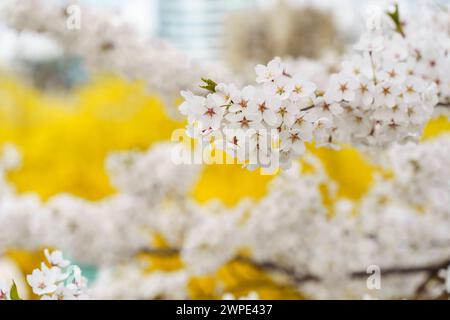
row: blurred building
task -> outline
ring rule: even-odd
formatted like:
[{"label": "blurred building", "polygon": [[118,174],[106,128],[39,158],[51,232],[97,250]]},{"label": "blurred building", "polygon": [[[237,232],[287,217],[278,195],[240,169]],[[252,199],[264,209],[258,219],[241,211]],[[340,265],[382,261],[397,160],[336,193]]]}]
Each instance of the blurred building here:
[{"label": "blurred building", "polygon": [[256,0],[159,0],[157,10],[159,23],[158,26],[158,35],[189,54],[192,58],[211,60],[218,60],[223,58],[224,40],[224,20],[227,13],[234,10],[247,8],[255,3]]},{"label": "blurred building", "polygon": [[277,1],[271,5],[234,12],[229,14],[225,23],[225,40],[226,48],[225,52],[226,60],[237,70],[242,70],[247,64],[266,63],[276,56],[297,58],[296,57],[318,58],[329,50],[335,50],[339,48],[338,33],[332,15],[326,10],[312,6],[290,4],[284,1]]}]

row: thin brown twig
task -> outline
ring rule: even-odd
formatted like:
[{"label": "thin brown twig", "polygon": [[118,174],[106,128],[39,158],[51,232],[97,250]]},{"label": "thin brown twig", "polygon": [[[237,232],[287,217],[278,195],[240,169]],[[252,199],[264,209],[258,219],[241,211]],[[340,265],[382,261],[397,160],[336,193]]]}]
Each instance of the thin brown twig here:
[{"label": "thin brown twig", "polygon": [[306,111],[314,108],[315,107],[317,106],[315,105],[311,105],[311,106],[300,109],[300,111]]}]

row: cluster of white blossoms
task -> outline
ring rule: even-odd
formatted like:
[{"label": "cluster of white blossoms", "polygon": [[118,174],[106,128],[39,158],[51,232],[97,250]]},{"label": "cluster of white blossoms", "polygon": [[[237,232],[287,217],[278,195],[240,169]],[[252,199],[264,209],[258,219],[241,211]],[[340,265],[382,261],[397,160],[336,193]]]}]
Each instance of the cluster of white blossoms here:
[{"label": "cluster of white blossoms", "polygon": [[27,276],[27,280],[33,291],[36,295],[40,296],[42,300],[81,300],[88,299],[87,290],[87,280],[82,276],[81,269],[75,265],[71,265],[69,260],[64,259],[61,251],[54,251],[50,253],[48,249],[45,249],[45,255],[49,266],[42,262],[40,269],[33,270],[32,274]]},{"label": "cluster of white blossoms", "polygon": [[356,146],[383,148],[395,142],[401,143],[418,139],[424,126],[429,119],[438,100],[436,85],[417,76],[419,65],[415,56],[409,50],[402,55],[397,54],[397,33],[383,31],[381,23],[383,14],[377,10],[371,13],[367,23],[367,30],[354,48],[362,53],[342,64],[342,70],[330,77],[326,88],[319,88],[312,82],[304,78],[301,72],[292,74],[278,57],[267,64],[255,66],[257,86],[247,86],[241,89],[232,84],[218,83],[207,80],[205,88],[210,91],[205,97],[186,92],[181,93],[186,100],[180,107],[180,112],[188,117],[188,132],[191,137],[200,138],[229,153],[250,169],[261,167],[272,169],[280,164],[283,168],[289,167],[293,160],[304,154],[306,142],[314,142],[319,146],[334,146],[338,143],[349,143]]},{"label": "cluster of white blossoms", "polygon": [[450,158],[450,143],[445,143],[450,140],[450,136],[447,134],[439,138],[424,144],[418,145],[409,144],[401,146],[396,146],[387,152],[387,158],[388,164],[396,178],[395,192],[399,197],[403,197],[405,201],[410,203],[419,207],[430,206],[438,211],[447,210],[450,203],[450,167],[446,164]]},{"label": "cluster of white blossoms", "polygon": [[198,176],[200,167],[194,166],[176,165],[171,162],[173,145],[169,143],[156,144],[147,152],[136,152],[111,154],[107,162],[112,182],[118,193],[101,201],[92,202],[69,195],[59,194],[44,202],[35,194],[17,194],[4,178],[4,172],[18,166],[20,158],[13,146],[6,147],[0,160],[0,252],[13,248],[36,250],[43,246],[60,248],[69,253],[76,261],[94,265],[110,265],[130,258],[150,243],[152,233],[163,234],[174,246],[178,246],[186,228],[196,221],[193,217],[199,211],[196,205],[186,200],[186,195]]},{"label": "cluster of white blossoms", "polygon": [[[296,166],[273,180],[266,195],[259,201],[242,200],[235,208],[227,208],[218,203],[199,205],[187,196],[188,190],[179,190],[176,182],[188,180],[182,172],[190,172],[170,163],[170,152],[164,153],[161,148],[170,151],[172,145],[155,146],[158,162],[152,162],[150,154],[129,154],[133,161],[124,161],[125,155],[120,153],[118,159],[109,161],[120,193],[100,202],[88,202],[69,196],[58,196],[44,204],[10,192],[1,193],[0,218],[0,247],[2,251],[9,248],[36,249],[44,244],[62,248],[78,261],[100,266],[99,276],[92,284],[92,298],[188,298],[187,281],[193,275],[213,273],[226,263],[239,257],[243,249],[249,250],[251,262],[261,266],[278,266],[273,270],[275,274],[288,272],[286,279],[311,298],[359,298],[368,293],[377,298],[410,297],[427,276],[426,272],[384,275],[382,270],[432,265],[450,257],[449,236],[450,214],[448,192],[438,206],[427,200],[419,207],[409,200],[401,185],[418,191],[416,184],[424,184],[422,168],[431,175],[436,189],[424,187],[420,192],[430,195],[429,190],[444,195],[450,178],[447,168],[449,144],[448,135],[413,147],[407,146],[398,147],[387,153],[386,157],[403,163],[408,177],[407,182],[401,172],[395,172],[399,165],[392,160],[386,162],[386,168],[394,171],[394,179],[378,178],[370,191],[359,203],[343,200],[331,208],[325,205],[325,197],[334,198],[334,185],[325,173],[318,160],[309,156],[304,158],[315,170],[302,174]],[[131,262],[133,256],[141,250],[149,249],[152,231],[165,237],[170,247],[180,252],[185,268],[169,272],[145,273],[146,266]],[[174,184],[170,187],[161,184],[162,190],[173,190],[176,199],[155,192],[156,185],[147,183],[155,173],[142,171],[142,166],[138,164],[136,170],[142,174],[122,174],[119,169],[121,162],[124,172],[131,171],[134,163],[140,163],[147,156],[153,167],[170,165],[172,169],[160,167]],[[366,268],[371,265],[380,266],[382,274],[382,290],[368,291],[366,284]],[[434,169],[419,165],[420,170],[407,170],[409,163],[417,161],[421,164],[430,160]],[[10,160],[16,157],[12,148],[8,147]],[[159,200],[151,199],[154,193]],[[360,277],[351,275],[360,272]]]},{"label": "cluster of white blossoms", "polygon": [[143,271],[143,267],[135,263],[119,266],[115,268],[104,268],[100,269],[99,274],[91,289],[91,295],[93,299],[123,299],[127,300],[132,299],[189,299],[188,290],[189,273],[184,270],[169,272],[158,271],[150,273]]},{"label": "cluster of white blossoms", "polygon": [[406,1],[401,1],[400,5],[401,9],[400,19],[401,27],[401,33],[396,37],[395,41],[396,47],[395,54],[404,55],[408,52],[413,52],[413,59],[409,59],[408,68],[408,72],[420,77],[426,81],[435,83],[437,87],[439,102],[438,106],[444,107],[448,109],[450,105],[450,71],[450,5],[446,4],[432,6],[428,3],[411,4]]},{"label": "cluster of white blossoms", "polygon": [[[197,176],[201,166],[174,165],[170,159],[174,145],[167,143],[152,145],[151,151],[146,153],[135,151],[116,152],[109,156],[107,160],[106,165],[112,185],[123,194],[127,194],[139,197],[145,197],[152,196],[152,202],[156,203],[168,195],[174,198],[180,197],[185,194]],[[149,173],[149,168],[153,169],[151,179],[146,178]],[[137,185],[136,181],[141,181]],[[182,171],[187,171],[183,174],[182,175]]]},{"label": "cluster of white blossoms", "polygon": [[[450,223],[450,200],[448,190],[449,173],[447,169],[449,140],[447,135],[419,145],[420,152],[410,151],[406,146],[395,152],[414,160],[419,153],[425,162],[434,156],[436,161],[432,162],[433,171],[431,179],[435,184],[435,190],[422,190],[423,195],[441,194],[439,206],[432,201],[422,202],[420,208],[404,196],[399,196],[404,179],[402,175],[391,178],[378,177],[371,190],[358,203],[343,199],[331,207],[326,207],[324,190],[328,190],[328,197],[333,198],[334,186],[317,161],[314,172],[298,174],[292,169],[276,178],[271,184],[267,195],[259,201],[252,203],[241,203],[242,208],[235,208],[210,219],[206,225],[199,226],[191,234],[196,237],[195,246],[191,243],[182,249],[182,256],[189,269],[196,273],[211,273],[227,262],[237,258],[241,249],[246,248],[251,252],[251,260],[260,266],[284,275],[298,287],[300,292],[312,298],[350,298],[357,299],[368,293],[377,298],[414,297],[415,291],[427,278],[434,266],[450,262],[450,238],[448,230]],[[372,273],[367,272],[369,265],[380,268],[382,286],[380,290],[368,288],[366,281]],[[423,182],[421,170],[408,172],[410,188],[414,189]],[[407,272],[412,268],[418,268],[418,272]],[[388,165],[386,169],[394,169]],[[224,224],[226,216],[229,220]]]},{"label": "cluster of white blossoms", "polygon": [[[186,271],[145,274],[143,266],[132,263],[121,265],[125,262],[134,261],[134,257],[151,243],[153,234],[163,235],[171,246],[180,246],[187,231],[206,212],[187,198],[188,192],[198,175],[200,167],[194,166],[174,165],[171,160],[173,145],[169,143],[162,143],[153,146],[148,152],[120,152],[109,156],[106,163],[112,182],[119,193],[101,201],[92,202],[68,195],[57,195],[44,203],[34,194],[18,195],[5,178],[6,172],[20,166],[20,155],[12,145],[6,145],[0,153],[0,205],[0,255],[10,249],[38,250],[43,246],[60,247],[78,262],[99,267],[99,274],[92,286],[92,298],[107,299],[131,299],[168,298],[181,299],[188,298],[187,287],[188,275]],[[9,294],[10,285],[2,282],[0,288],[5,295]],[[51,253],[52,262],[58,258],[59,253]],[[43,276],[47,269],[43,268],[38,273]],[[61,293],[62,287],[57,294],[68,294],[67,290]]]},{"label": "cluster of white blossoms", "polygon": [[180,91],[187,88],[197,91],[201,76],[216,77],[220,79],[230,79],[231,75],[225,67],[217,63],[201,64],[192,60],[184,53],[158,38],[147,39],[140,34],[125,20],[120,12],[104,9],[96,9],[76,3],[81,10],[80,23],[80,29],[69,29],[66,25],[70,12],[66,10],[67,6],[56,0],[12,0],[0,13],[5,23],[18,32],[31,32],[50,38],[56,46],[60,47],[66,56],[82,58],[89,71],[110,73],[115,72],[129,79],[145,81],[149,92],[162,98],[169,114],[174,117],[180,117],[175,107]]}]

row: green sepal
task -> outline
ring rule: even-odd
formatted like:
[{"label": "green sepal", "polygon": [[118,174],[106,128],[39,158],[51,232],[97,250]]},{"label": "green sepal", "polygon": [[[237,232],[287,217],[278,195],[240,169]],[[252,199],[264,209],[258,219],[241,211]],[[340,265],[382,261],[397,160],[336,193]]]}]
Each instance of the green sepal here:
[{"label": "green sepal", "polygon": [[216,91],[216,89],[217,83],[210,79],[203,78],[201,79],[205,84],[201,86],[200,87],[213,93],[217,92]]},{"label": "green sepal", "polygon": [[402,24],[400,18],[399,8],[398,4],[395,4],[395,9],[393,12],[387,11],[386,13],[391,19],[394,22],[395,26],[395,31],[402,35],[404,38],[405,36],[405,35]]},{"label": "green sepal", "polygon": [[18,292],[17,286],[15,282],[13,280],[13,283],[10,290],[10,299],[13,300],[22,300],[19,295]]}]

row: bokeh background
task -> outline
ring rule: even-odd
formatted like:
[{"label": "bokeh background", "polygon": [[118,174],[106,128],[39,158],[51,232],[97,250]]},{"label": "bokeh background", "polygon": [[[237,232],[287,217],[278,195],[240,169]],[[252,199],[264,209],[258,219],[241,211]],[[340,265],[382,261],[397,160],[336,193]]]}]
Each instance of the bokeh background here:
[{"label": "bokeh background", "polygon": [[[109,153],[122,150],[146,150],[156,143],[169,140],[173,130],[184,127],[185,121],[176,113],[176,106],[181,101],[175,89],[153,90],[144,79],[129,77],[104,66],[98,71],[86,62],[86,56],[68,55],[52,40],[37,32],[18,32],[0,22],[0,143],[13,142],[23,156],[22,166],[8,173],[7,179],[21,193],[34,192],[44,200],[61,193],[69,193],[95,202],[116,193],[105,170],[105,159]],[[265,63],[275,56],[280,56],[300,65],[319,60],[323,72],[329,73],[339,66],[337,62],[364,27],[362,13],[367,1],[347,0],[334,1],[208,0],[85,0],[78,3],[99,12],[120,12],[123,20],[132,26],[140,37],[159,39],[181,54],[183,58],[201,65],[209,66],[227,79],[238,79],[243,83],[253,78],[253,66],[257,63]],[[267,191],[267,185],[274,177],[244,170],[238,165],[206,165],[202,169],[198,180],[190,191],[191,197],[200,203],[219,201],[230,208],[246,198],[260,199]],[[310,148],[322,161],[328,174],[337,184],[337,196],[357,200],[370,188],[377,168],[355,149],[344,146],[341,151]],[[265,298],[300,298],[299,294],[289,288],[277,286],[261,272],[248,266],[234,264],[218,273],[236,292],[249,291],[254,285]],[[10,249],[0,262],[6,266],[2,269],[22,275],[29,273],[42,259],[41,253]],[[191,284],[192,298],[215,298],[212,288],[215,278],[199,278]],[[445,116],[432,121],[426,129],[424,140],[450,130],[450,124]],[[155,269],[170,270],[177,267],[179,260],[159,259]],[[95,267],[83,266],[84,271],[91,280],[95,279]],[[124,59],[138,59],[142,52],[136,52],[136,56],[124,56]],[[170,59],[161,69],[171,69]],[[172,81],[169,79],[159,79],[156,75],[154,81]],[[312,70],[310,74],[315,77],[319,72]],[[118,40],[128,35],[119,33]],[[171,77],[183,77],[174,72]],[[82,15],[81,35],[84,28]]]}]

